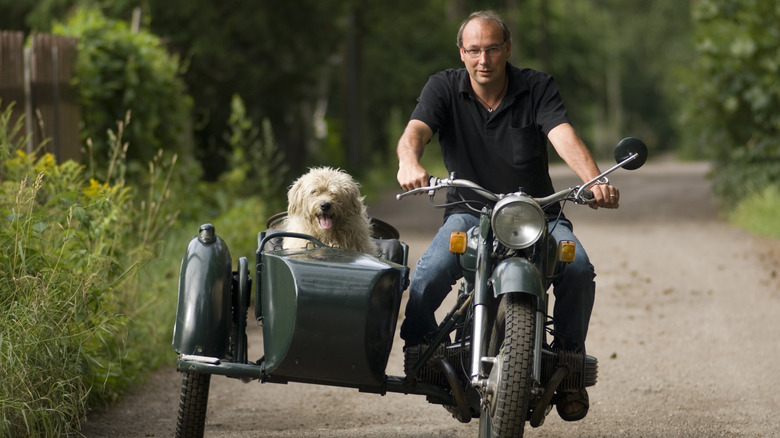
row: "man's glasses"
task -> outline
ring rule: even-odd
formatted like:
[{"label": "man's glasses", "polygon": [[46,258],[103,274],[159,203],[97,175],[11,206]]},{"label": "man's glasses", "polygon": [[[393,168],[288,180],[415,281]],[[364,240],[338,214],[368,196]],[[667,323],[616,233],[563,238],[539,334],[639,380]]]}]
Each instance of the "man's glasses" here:
[{"label": "man's glasses", "polygon": [[483,52],[489,57],[493,57],[498,55],[503,49],[504,43],[495,45],[484,48],[475,48],[467,49],[463,48],[464,53],[471,58],[479,58]]}]

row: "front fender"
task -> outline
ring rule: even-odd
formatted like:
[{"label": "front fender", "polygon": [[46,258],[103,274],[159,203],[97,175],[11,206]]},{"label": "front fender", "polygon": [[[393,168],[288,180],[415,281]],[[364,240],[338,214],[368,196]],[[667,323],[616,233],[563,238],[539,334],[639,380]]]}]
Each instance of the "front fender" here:
[{"label": "front fender", "polygon": [[231,292],[232,270],[230,253],[226,243],[216,235],[212,224],[206,224],[200,227],[199,236],[192,239],[182,260],[180,272],[177,311],[173,337],[173,347],[176,353],[221,358],[227,353],[231,321]]},{"label": "front fender", "polygon": [[545,290],[542,279],[543,277],[538,268],[524,258],[514,257],[501,261],[496,267],[491,275],[490,280],[494,293],[494,296],[497,297],[503,294],[517,292],[530,294],[539,298],[542,303],[545,299]]}]

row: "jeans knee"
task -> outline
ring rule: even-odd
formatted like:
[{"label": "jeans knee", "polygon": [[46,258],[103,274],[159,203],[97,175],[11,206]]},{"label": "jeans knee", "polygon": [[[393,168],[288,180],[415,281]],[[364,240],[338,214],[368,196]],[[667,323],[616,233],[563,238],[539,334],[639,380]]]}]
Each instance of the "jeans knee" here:
[{"label": "jeans knee", "polygon": [[566,275],[577,279],[581,281],[592,281],[596,276],[594,267],[586,256],[580,260],[576,260],[570,264],[566,268]]}]

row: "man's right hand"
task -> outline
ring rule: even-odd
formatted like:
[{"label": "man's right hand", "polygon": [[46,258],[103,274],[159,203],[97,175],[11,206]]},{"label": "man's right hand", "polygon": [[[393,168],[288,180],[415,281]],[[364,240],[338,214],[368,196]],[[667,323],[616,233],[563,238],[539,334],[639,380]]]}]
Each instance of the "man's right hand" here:
[{"label": "man's right hand", "polygon": [[400,186],[405,192],[417,188],[429,185],[430,174],[420,165],[419,161],[422,156],[425,146],[430,140],[433,134],[432,130],[424,123],[418,120],[410,120],[403,134],[399,140],[397,151],[399,162],[399,169],[397,175],[397,179]]},{"label": "man's right hand", "polygon": [[397,175],[397,179],[401,188],[405,191],[408,191],[417,188],[427,186],[429,183],[430,175],[419,163],[406,165],[400,164]]}]

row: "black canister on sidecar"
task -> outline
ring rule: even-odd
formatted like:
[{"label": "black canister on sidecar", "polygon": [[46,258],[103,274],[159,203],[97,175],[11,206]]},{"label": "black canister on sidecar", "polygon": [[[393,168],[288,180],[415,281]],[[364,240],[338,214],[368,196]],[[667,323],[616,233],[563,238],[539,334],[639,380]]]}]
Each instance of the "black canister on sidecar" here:
[{"label": "black canister on sidecar", "polygon": [[228,349],[231,314],[231,256],[227,245],[215,232],[213,225],[205,224],[200,227],[198,236],[191,240],[181,263],[179,283],[177,311],[173,337],[173,349],[180,354],[219,358],[223,358]]}]

